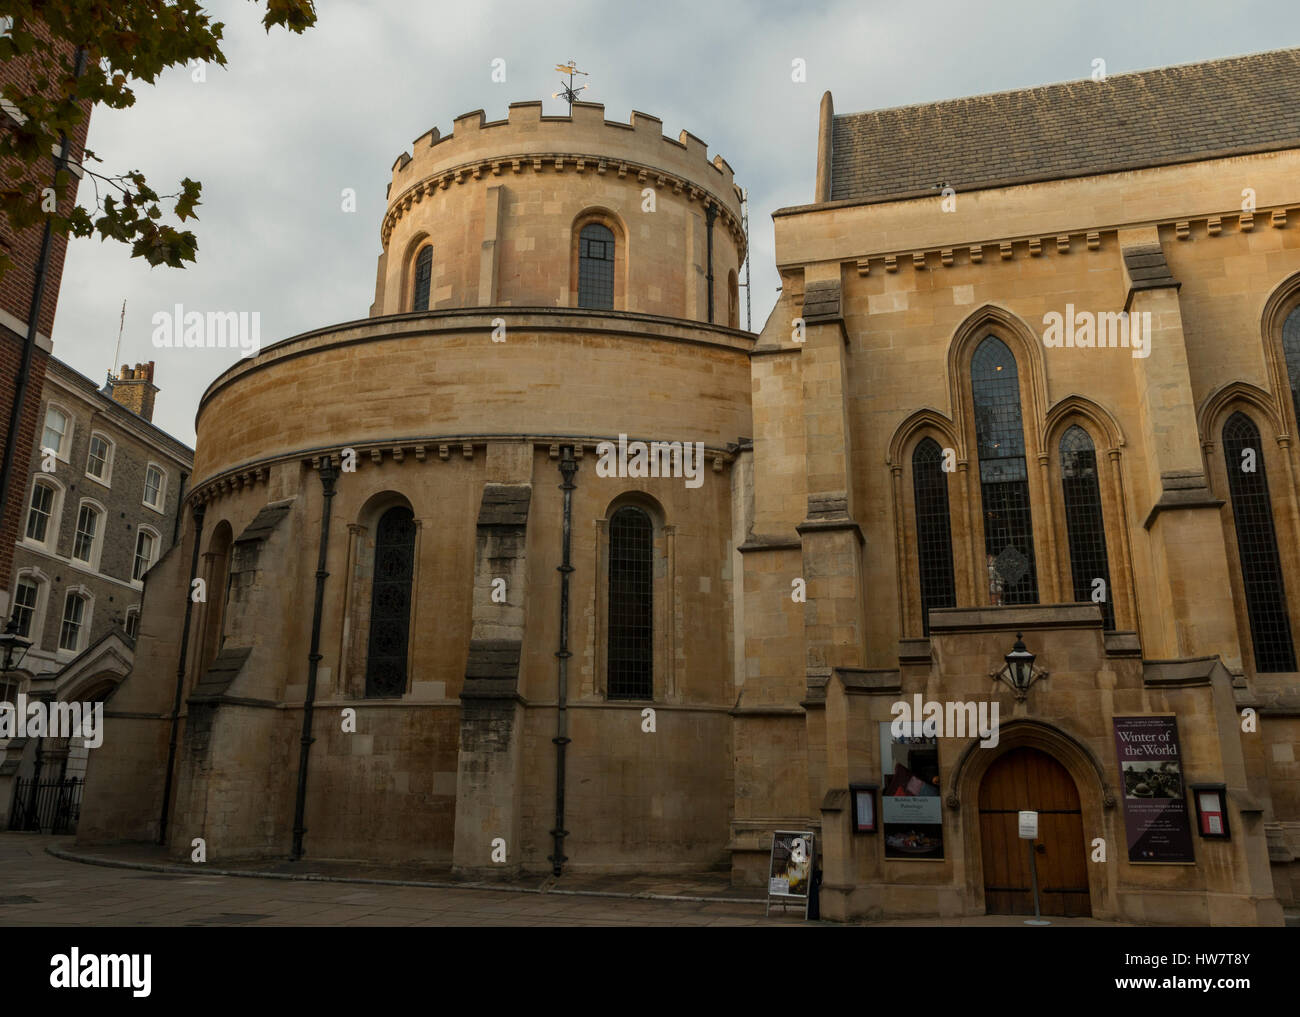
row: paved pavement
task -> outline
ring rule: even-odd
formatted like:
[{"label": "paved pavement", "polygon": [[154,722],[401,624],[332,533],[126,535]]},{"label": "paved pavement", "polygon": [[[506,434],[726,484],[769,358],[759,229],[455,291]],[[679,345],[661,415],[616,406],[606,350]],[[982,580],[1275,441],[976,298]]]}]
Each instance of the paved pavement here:
[{"label": "paved pavement", "polygon": [[[732,890],[712,874],[689,877],[625,877],[569,881],[584,893],[549,886],[552,880],[525,881],[515,890],[420,886],[224,875],[208,872],[163,872],[86,863],[52,855],[47,849],[77,851],[69,838],[0,831],[0,928],[26,926],[815,926],[844,928],[836,923],[806,922],[797,910],[765,917],[763,901],[751,899],[670,900],[592,895],[592,891],[713,895],[751,892]],[[1023,926],[1023,917],[990,915],[872,922],[881,926]],[[141,845],[118,850],[96,849],[94,854],[118,862],[161,866],[168,860]],[[1052,926],[1102,926],[1112,924],[1089,919],[1054,918]],[[262,871],[285,873],[286,866],[269,866]]]},{"label": "paved pavement", "polygon": [[765,917],[763,905],[750,902],[695,902],[615,899],[565,894],[296,881],[229,876],[156,873],[86,864],[54,857],[45,850],[52,844],[67,844],[66,838],[0,832],[0,927],[66,925],[181,926],[252,925],[271,926],[705,926],[805,925],[800,915]]}]

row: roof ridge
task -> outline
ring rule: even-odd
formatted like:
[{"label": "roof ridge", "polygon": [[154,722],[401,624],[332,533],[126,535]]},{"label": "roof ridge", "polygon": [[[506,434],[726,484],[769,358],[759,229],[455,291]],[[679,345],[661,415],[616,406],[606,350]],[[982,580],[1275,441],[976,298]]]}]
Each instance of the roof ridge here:
[{"label": "roof ridge", "polygon": [[[955,96],[950,98],[844,113],[833,114],[833,120],[838,121],[890,112],[899,112],[1002,97],[1056,89],[1065,90],[1085,83],[1090,86],[1102,83],[1087,77],[965,96]],[[1256,60],[1283,55],[1293,56],[1300,63],[1300,47],[1285,47],[1277,49],[1170,65],[1161,66],[1106,75],[1105,83],[1149,75],[1159,75],[1196,68],[1207,68],[1213,65]]]}]

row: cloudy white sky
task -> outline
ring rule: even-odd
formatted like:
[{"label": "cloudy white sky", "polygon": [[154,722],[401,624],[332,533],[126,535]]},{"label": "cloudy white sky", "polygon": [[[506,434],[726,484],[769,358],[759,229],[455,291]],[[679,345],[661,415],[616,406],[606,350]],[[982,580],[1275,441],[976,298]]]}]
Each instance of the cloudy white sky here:
[{"label": "cloudy white sky", "polygon": [[[771,211],[813,200],[819,97],[830,88],[838,113],[897,106],[1088,77],[1098,56],[1110,74],[1300,45],[1300,5],[1293,0],[970,0],[798,2],[522,0],[318,0],[319,23],[303,36],[260,29],[260,6],[241,0],[213,0],[207,7],[225,27],[226,69],[209,69],[201,84],[186,70],[172,70],[154,86],[140,85],[133,109],[94,111],[88,144],[113,172],[137,168],[164,194],[187,174],[203,183],[198,262],[184,270],[151,268],[120,245],[81,239],[70,244],[54,334],[56,355],[99,382],[112,363],[122,300],[128,304],[119,363],[157,360],[157,424],[192,445],[196,404],[210,380],[237,358],[231,350],[154,350],[149,320],[161,308],[261,311],[262,345],[323,325],[365,317],[372,299],[385,189],[395,157],[432,126],[448,133],[454,116],[479,108],[500,119],[511,102],[544,98],[546,113],[564,114],[553,66],[572,58],[590,74],[587,97],[605,105],[606,118],[626,121],[634,108],[660,117],[670,137],[687,128],[728,160],[751,199],[754,329],[760,328],[776,297]],[[791,82],[791,60],[807,60],[807,83]],[[340,192],[356,189],[357,212],[342,213]],[[492,60],[506,60],[506,82],[491,81]]]}]

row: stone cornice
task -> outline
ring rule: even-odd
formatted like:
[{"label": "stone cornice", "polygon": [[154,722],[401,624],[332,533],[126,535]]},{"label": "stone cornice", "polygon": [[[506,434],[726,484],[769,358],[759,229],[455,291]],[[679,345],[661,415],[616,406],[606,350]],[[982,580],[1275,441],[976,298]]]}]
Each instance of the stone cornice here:
[{"label": "stone cornice", "polygon": [[622,179],[630,176],[639,184],[663,189],[670,186],[674,195],[685,194],[688,200],[705,208],[712,204],[738,248],[740,262],[745,260],[745,237],[741,220],[719,195],[676,173],[633,161],[586,153],[555,152],[551,153],[523,152],[483,157],[440,170],[410,185],[391,201],[381,227],[381,243],[387,248],[392,232],[405,213],[426,196],[467,181],[498,177],[505,173],[519,174],[528,170],[541,174],[547,165],[553,173],[575,172],[579,175],[590,171],[602,176],[608,173]]},{"label": "stone cornice", "polygon": [[[272,468],[294,463],[316,470],[327,455],[338,465],[344,448],[355,451],[357,470],[383,465],[386,461],[393,464],[447,462],[455,458],[470,460],[484,452],[488,444],[496,442],[515,443],[530,440],[535,447],[547,447],[551,459],[558,459],[561,445],[573,445],[578,463],[585,461],[588,451],[593,461],[597,456],[597,446],[605,441],[617,444],[619,436],[580,436],[513,433],[505,434],[439,435],[342,442],[315,448],[294,450],[228,469],[195,483],[186,497],[186,504],[192,508],[269,483]],[[711,473],[721,473],[737,458],[737,449],[704,445]],[[665,440],[629,435],[628,441]]]},{"label": "stone cornice", "polygon": [[[1195,235],[1210,239],[1232,233],[1249,233],[1265,225],[1281,230],[1300,221],[1300,205],[1284,205],[1249,212],[1237,211],[1200,214],[1183,218],[1141,223],[1114,224],[1091,230],[1073,230],[1059,234],[1023,235],[979,240],[973,243],[869,253],[834,259],[843,264],[856,266],[858,275],[864,277],[876,272],[895,273],[909,268],[916,271],[1047,256],[1100,251],[1103,236],[1113,237],[1122,229],[1143,226],[1171,229],[1177,241],[1187,241]],[[787,272],[801,268],[803,263],[780,263],[777,269]]]}]

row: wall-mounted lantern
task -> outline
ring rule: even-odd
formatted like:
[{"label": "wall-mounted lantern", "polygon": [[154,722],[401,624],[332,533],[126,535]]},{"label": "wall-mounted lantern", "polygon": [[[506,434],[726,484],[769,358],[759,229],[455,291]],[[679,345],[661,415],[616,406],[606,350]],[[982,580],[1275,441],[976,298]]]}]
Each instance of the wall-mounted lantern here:
[{"label": "wall-mounted lantern", "polygon": [[1011,687],[1018,701],[1025,700],[1029,687],[1037,680],[1048,677],[1048,672],[1035,666],[1036,656],[1026,648],[1022,638],[1022,633],[1018,632],[1016,642],[1011,651],[1004,657],[1004,666],[999,670],[990,673],[990,678],[996,681],[1002,681]]}]

